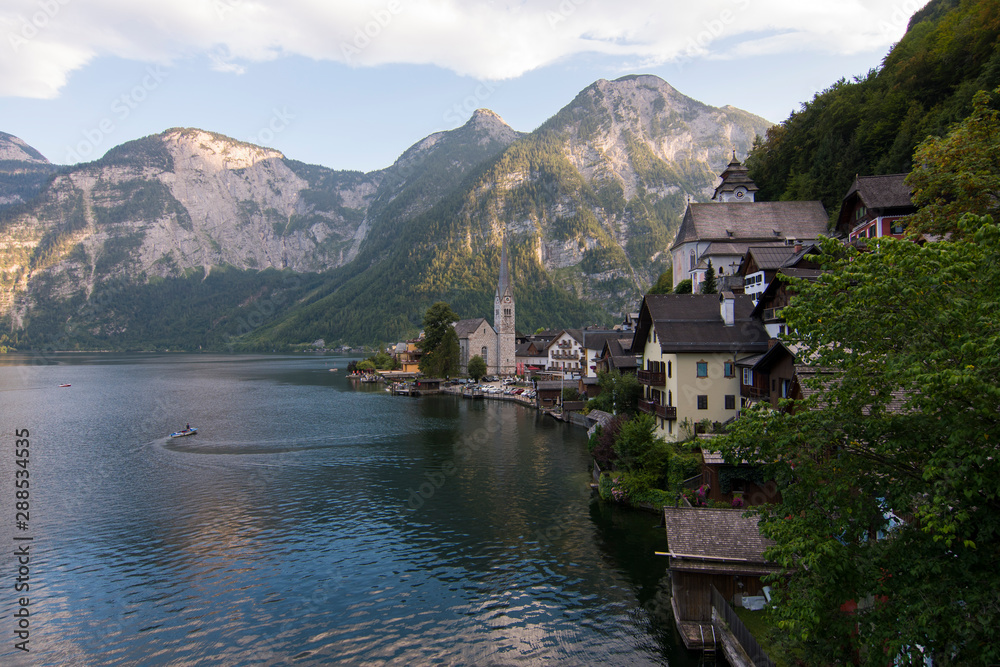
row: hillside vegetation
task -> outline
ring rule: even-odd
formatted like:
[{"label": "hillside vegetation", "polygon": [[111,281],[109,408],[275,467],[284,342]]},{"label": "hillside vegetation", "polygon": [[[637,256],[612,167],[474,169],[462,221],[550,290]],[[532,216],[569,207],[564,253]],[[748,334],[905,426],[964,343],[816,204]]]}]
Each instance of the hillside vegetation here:
[{"label": "hillside vegetation", "polygon": [[993,90],[1000,82],[1000,3],[996,0],[933,0],[912,17],[905,37],[891,49],[880,67],[851,80],[842,79],[803,105],[801,110],[768,131],[765,139],[755,145],[746,163],[759,188],[759,200],[819,199],[834,216],[855,176],[910,172],[914,147],[929,135],[943,136],[951,125],[970,115],[974,93],[980,90]]}]

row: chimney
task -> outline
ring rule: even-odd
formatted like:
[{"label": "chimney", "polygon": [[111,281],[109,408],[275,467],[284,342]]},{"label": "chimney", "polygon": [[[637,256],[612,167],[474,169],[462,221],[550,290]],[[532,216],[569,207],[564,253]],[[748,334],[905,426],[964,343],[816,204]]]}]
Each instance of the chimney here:
[{"label": "chimney", "polygon": [[801,252],[802,250],[802,245],[801,241],[797,240],[796,239],[794,246],[794,252],[797,254]]},{"label": "chimney", "polygon": [[735,297],[733,291],[724,291],[720,293],[720,313],[724,323],[727,326],[735,326]]}]

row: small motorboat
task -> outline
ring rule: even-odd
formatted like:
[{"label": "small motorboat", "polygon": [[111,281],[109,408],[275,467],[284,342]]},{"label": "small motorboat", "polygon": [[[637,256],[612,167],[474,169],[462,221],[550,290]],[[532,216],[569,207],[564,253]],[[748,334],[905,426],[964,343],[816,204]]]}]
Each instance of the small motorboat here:
[{"label": "small motorboat", "polygon": [[59,387],[62,388],[70,387],[72,385],[70,384],[60,384]]},{"label": "small motorboat", "polygon": [[171,433],[169,437],[174,438],[195,435],[199,429],[196,428],[186,428],[177,432]]}]

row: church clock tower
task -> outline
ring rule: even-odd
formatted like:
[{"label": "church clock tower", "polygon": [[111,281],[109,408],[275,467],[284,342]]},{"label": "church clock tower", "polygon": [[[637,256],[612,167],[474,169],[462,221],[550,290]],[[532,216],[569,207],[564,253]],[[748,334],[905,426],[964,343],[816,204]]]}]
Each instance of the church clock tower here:
[{"label": "church clock tower", "polygon": [[513,375],[516,371],[515,349],[516,345],[515,336],[515,302],[513,289],[510,283],[508,264],[507,237],[505,229],[502,245],[501,260],[499,279],[494,301],[494,327],[497,333],[497,364],[498,372],[503,375]]}]

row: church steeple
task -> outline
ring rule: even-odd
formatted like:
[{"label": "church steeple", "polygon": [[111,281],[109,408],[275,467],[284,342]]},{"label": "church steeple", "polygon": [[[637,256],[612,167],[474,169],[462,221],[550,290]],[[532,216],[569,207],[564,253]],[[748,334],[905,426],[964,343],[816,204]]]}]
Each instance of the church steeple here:
[{"label": "church steeple", "polygon": [[749,176],[747,167],[741,164],[737,158],[734,149],[732,159],[720,176],[722,180],[714,192],[712,199],[721,202],[753,202],[755,192],[759,189]]},{"label": "church steeple", "polygon": [[502,244],[501,260],[497,292],[497,296],[501,296],[507,292],[509,288],[509,274],[507,248],[507,235],[505,229],[503,237]]},{"label": "church steeple", "polygon": [[499,372],[505,375],[514,374],[516,370],[515,349],[516,345],[515,336],[515,306],[514,293],[510,280],[508,260],[507,234],[505,228],[503,236],[498,283],[494,303],[494,327],[497,333],[497,360]]}]

